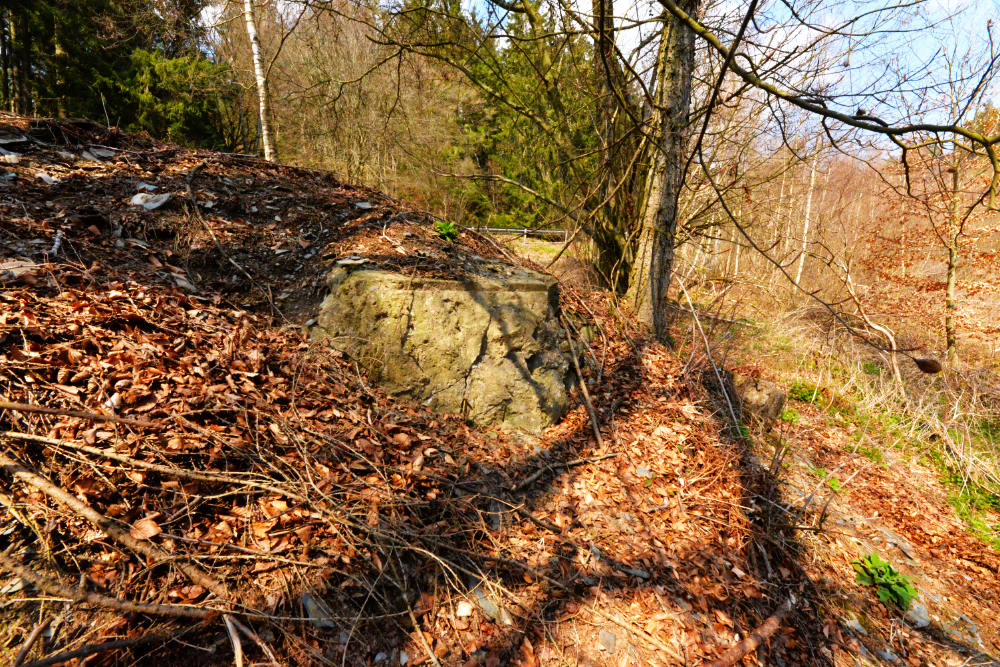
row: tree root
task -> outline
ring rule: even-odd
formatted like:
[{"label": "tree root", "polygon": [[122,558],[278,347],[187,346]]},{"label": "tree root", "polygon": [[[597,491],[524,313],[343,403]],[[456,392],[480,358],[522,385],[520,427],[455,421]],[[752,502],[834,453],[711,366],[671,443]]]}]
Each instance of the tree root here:
[{"label": "tree root", "polygon": [[707,663],[706,667],[731,667],[741,661],[745,656],[754,651],[777,631],[783,619],[794,606],[796,602],[795,596],[790,596],[775,612],[741,641],[733,646],[711,663]]}]

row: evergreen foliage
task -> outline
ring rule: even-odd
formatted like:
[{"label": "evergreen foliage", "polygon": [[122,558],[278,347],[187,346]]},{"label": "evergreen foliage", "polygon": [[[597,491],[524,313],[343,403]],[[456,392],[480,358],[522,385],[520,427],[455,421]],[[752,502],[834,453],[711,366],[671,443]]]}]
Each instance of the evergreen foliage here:
[{"label": "evergreen foliage", "polygon": [[0,1],[0,108],[25,115],[90,118],[132,130],[147,130],[156,138],[215,148],[233,148],[226,128],[239,95],[230,68],[211,61],[203,49],[203,29],[196,18],[205,4],[203,0],[159,0],[151,3],[134,0],[96,0],[80,3],[63,0],[41,0],[31,3]]}]

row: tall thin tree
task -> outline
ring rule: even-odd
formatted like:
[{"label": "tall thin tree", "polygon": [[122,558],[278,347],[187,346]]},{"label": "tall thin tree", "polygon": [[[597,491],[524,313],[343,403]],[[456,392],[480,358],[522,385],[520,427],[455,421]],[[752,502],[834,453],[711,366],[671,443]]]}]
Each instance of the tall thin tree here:
[{"label": "tall thin tree", "polygon": [[266,72],[263,60],[261,43],[258,35],[253,0],[244,0],[244,14],[248,37],[250,42],[259,106],[259,119],[261,131],[261,141],[265,158],[268,162],[274,162],[278,160],[278,156],[274,141],[273,132],[271,124],[271,108]]}]

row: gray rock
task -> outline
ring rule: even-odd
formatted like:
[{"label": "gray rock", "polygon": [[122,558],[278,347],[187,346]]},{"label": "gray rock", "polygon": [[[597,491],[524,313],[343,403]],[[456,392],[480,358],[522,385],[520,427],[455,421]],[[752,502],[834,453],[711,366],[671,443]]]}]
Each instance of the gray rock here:
[{"label": "gray rock", "polygon": [[899,663],[899,658],[893,651],[886,649],[879,649],[875,651],[877,657],[885,661],[892,663]]},{"label": "gray rock", "polygon": [[747,417],[763,430],[768,430],[780,416],[787,402],[787,393],[776,384],[759,378],[750,377],[739,374],[733,374],[733,384],[740,401],[743,415]]},{"label": "gray rock", "polygon": [[558,321],[558,289],[554,278],[501,263],[482,265],[480,275],[460,280],[421,278],[340,263],[328,276],[329,294],[321,306],[311,336],[328,340],[362,364],[380,386],[390,393],[419,400],[435,411],[461,413],[474,424],[497,424],[536,432],[564,417],[569,405],[568,389],[569,363],[560,348],[563,334]]},{"label": "gray rock", "polygon": [[860,622],[855,614],[849,613],[842,621],[845,627],[857,634],[861,636],[866,636],[867,632]]},{"label": "gray rock", "polygon": [[484,594],[480,588],[476,588],[474,592],[478,604],[481,610],[485,615],[498,623],[507,626],[512,625],[512,619],[509,613]]},{"label": "gray rock", "polygon": [[140,206],[147,210],[154,210],[164,205],[170,198],[170,193],[165,193],[157,195],[144,192],[140,192],[133,196],[130,201],[131,206]]},{"label": "gray rock", "polygon": [[915,628],[920,629],[927,627],[931,621],[926,605],[923,602],[913,601],[903,617],[909,624]]},{"label": "gray rock", "polygon": [[113,157],[117,154],[115,150],[112,150],[100,147],[94,146],[89,147],[89,152],[98,158],[105,159]]},{"label": "gray rock", "polygon": [[301,594],[301,602],[307,616],[315,627],[323,629],[327,629],[336,627],[332,611],[325,601],[308,593]]},{"label": "gray rock", "polygon": [[616,644],[616,636],[614,633],[607,630],[600,630],[598,639],[602,648],[609,653],[614,653]]}]

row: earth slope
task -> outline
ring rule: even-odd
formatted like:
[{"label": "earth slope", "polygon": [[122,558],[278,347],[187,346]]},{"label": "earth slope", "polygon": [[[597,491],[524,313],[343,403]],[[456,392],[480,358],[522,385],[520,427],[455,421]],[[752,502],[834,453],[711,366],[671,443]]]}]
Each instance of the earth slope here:
[{"label": "earth slope", "polygon": [[[877,627],[899,629],[901,621],[856,586],[846,561],[820,574],[795,524],[797,502],[744,442],[728,439],[718,406],[674,353],[644,339],[606,295],[562,287],[569,319],[598,331],[589,345],[576,340],[594,419],[578,397],[566,418],[537,437],[469,427],[457,417],[435,415],[375,390],[351,360],[302,334],[333,260],[351,255],[417,275],[451,277],[476,257],[499,260],[506,252],[488,239],[463,231],[456,244],[439,239],[429,217],[379,193],[342,184],[329,175],[265,163],[251,157],[182,150],[85,123],[6,117],[0,129],[5,154],[0,180],[0,398],[3,603],[0,643],[8,660],[23,649],[26,663],[46,656],[95,664],[321,664],[564,665],[699,664],[721,658],[791,665],[849,664],[883,659],[867,648]],[[998,653],[996,629],[978,627],[984,646],[944,645],[926,631],[885,632],[896,661],[941,664]],[[986,553],[975,576],[984,593],[975,614],[997,613],[996,554]],[[860,636],[829,602],[836,593],[867,600],[868,635]],[[131,203],[142,194],[171,196],[157,209]],[[740,644],[758,629],[760,647]]]}]

